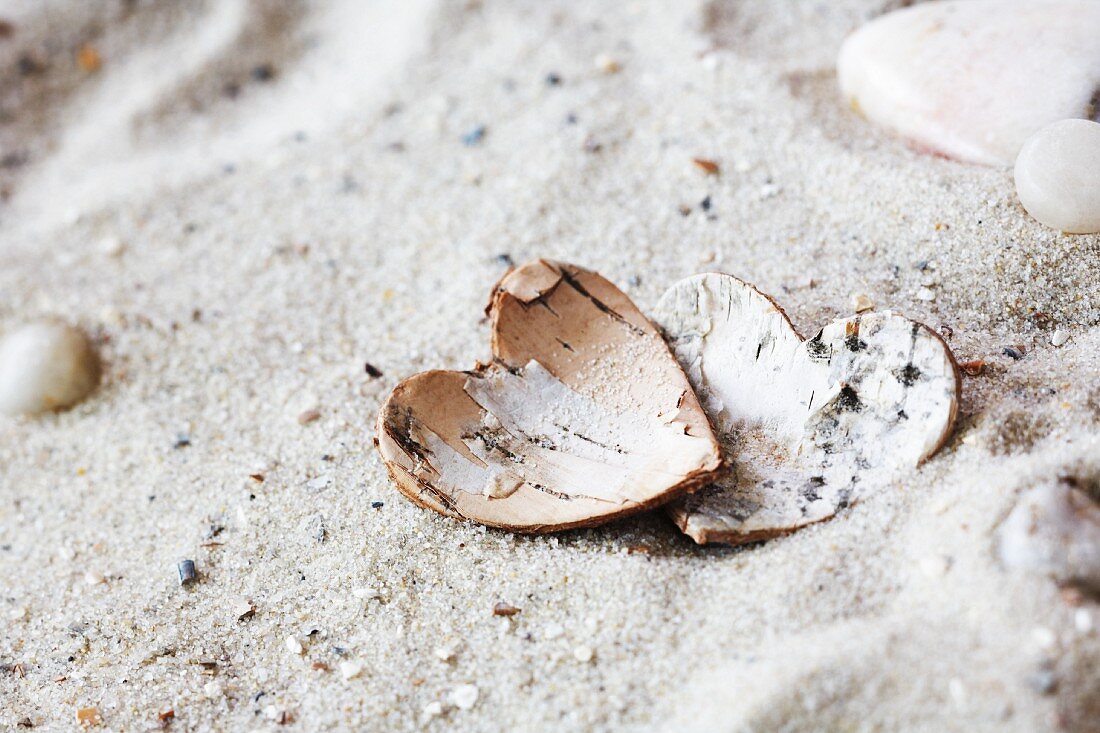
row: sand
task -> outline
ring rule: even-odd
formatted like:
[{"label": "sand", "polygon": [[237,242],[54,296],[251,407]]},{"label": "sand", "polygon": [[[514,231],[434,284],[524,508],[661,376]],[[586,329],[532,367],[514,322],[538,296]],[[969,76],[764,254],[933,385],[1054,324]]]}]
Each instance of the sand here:
[{"label": "sand", "polygon": [[[999,564],[995,531],[1024,489],[1059,476],[1100,477],[1100,236],[1063,236],[1029,219],[1016,200],[1010,171],[964,165],[914,151],[838,104],[832,63],[845,33],[892,4],[874,0],[709,3],[335,2],[95,3],[17,0],[3,8],[13,30],[0,43],[0,332],[36,316],[63,316],[94,335],[106,362],[105,382],[87,401],[60,415],[0,421],[0,729],[28,720],[42,730],[74,730],[79,708],[97,708],[104,730],[150,730],[171,709],[170,730],[315,730],[1088,731],[1100,720],[1100,607],[1095,599]],[[960,359],[986,359],[984,374],[964,380],[961,424],[943,452],[895,485],[792,537],[738,549],[694,546],[660,512],[593,529],[534,539],[455,522],[411,505],[390,483],[371,441],[376,409],[396,381],[424,368],[466,368],[490,352],[481,308],[507,261],[551,256],[598,270],[648,310],[676,279],[707,269],[730,272],[775,295],[804,334],[849,311],[854,293],[940,329]],[[102,66],[84,70],[74,60],[83,43],[95,47]],[[181,588],[175,563],[193,558],[200,579]],[[709,177],[691,157],[714,159],[722,173]],[[619,61],[618,74],[595,68],[600,53]],[[493,616],[498,601],[522,609],[514,616]],[[1002,352],[1016,343],[1027,353],[1018,361]]]}]

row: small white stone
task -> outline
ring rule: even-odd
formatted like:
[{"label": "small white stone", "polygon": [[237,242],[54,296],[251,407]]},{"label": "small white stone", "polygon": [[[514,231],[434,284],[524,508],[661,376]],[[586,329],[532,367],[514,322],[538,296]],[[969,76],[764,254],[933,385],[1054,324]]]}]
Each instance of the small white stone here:
[{"label": "small white stone", "polygon": [[223,693],[222,687],[220,683],[212,679],[203,686],[203,691],[205,696],[210,699],[214,699],[220,697]]},{"label": "small white stone", "polygon": [[362,674],[364,668],[361,663],[353,661],[344,661],[339,663],[339,670],[342,676],[346,680],[350,680],[356,678]]},{"label": "small white stone", "polygon": [[331,482],[330,476],[324,474],[309,480],[306,484],[306,487],[312,490],[322,490],[330,486]]},{"label": "small white stone", "polygon": [[956,706],[961,707],[965,705],[967,700],[966,688],[963,682],[958,678],[951,678],[948,683],[948,690],[951,697]]},{"label": "small white stone", "polygon": [[859,313],[869,311],[874,309],[874,304],[870,297],[862,293],[856,293],[851,296],[851,302],[854,312]]},{"label": "small white stone", "polygon": [[101,253],[111,257],[118,257],[125,251],[125,245],[121,238],[114,234],[110,234],[103,237],[99,240],[98,247]]},{"label": "small white stone", "polygon": [[295,655],[299,655],[303,654],[305,650],[304,647],[297,637],[292,635],[285,638],[285,645],[289,652]]},{"label": "small white stone", "polygon": [[476,704],[479,697],[479,690],[477,686],[472,684],[467,684],[458,686],[452,690],[449,696],[450,702],[456,707],[462,710],[467,710],[472,708]]},{"label": "small white stone", "polygon": [[613,74],[619,72],[622,68],[620,62],[615,58],[609,54],[605,53],[601,53],[595,57],[594,62],[596,69],[606,74]]},{"label": "small white stone", "polygon": [[437,648],[434,653],[439,660],[443,662],[450,662],[456,657],[456,649],[452,646],[448,645]]},{"label": "small white stone", "polygon": [[590,663],[594,657],[595,652],[592,648],[586,645],[578,645],[573,651],[573,655],[576,660],[581,663]]},{"label": "small white stone", "polygon": [[1087,634],[1091,632],[1093,628],[1093,620],[1090,610],[1085,608],[1078,608],[1074,614],[1074,622],[1077,632],[1081,634]]},{"label": "small white stone", "polygon": [[1049,482],[1030,489],[1021,495],[1015,507],[1001,525],[998,535],[1000,559],[1007,567],[1047,576],[1059,582],[1072,582],[1093,590],[1100,590],[1100,507],[1087,493],[1059,482]]},{"label": "small white stone", "polygon": [[84,573],[84,581],[89,585],[96,585],[106,583],[106,579],[103,574],[93,570],[90,570]]},{"label": "small white stone", "polygon": [[762,186],[759,191],[759,196],[761,200],[767,200],[778,196],[782,189],[779,185],[773,183],[769,183]]},{"label": "small white stone", "polygon": [[1064,232],[1080,234],[1100,232],[1100,123],[1082,119],[1066,119],[1044,127],[1027,140],[1016,159],[1015,178],[1017,193],[1024,208],[1041,223]]},{"label": "small white stone", "polygon": [[543,634],[543,638],[547,640],[552,640],[561,637],[565,631],[564,627],[556,623],[551,623],[544,628]]},{"label": "small white stone", "polygon": [[100,362],[91,344],[81,331],[63,322],[51,319],[33,322],[10,333],[0,341],[0,413],[11,415],[40,413],[71,406],[86,396],[95,386],[100,376]]},{"label": "small white stone", "polygon": [[28,612],[27,608],[23,606],[20,606],[15,608],[11,611],[10,618],[13,621],[18,621],[25,620],[28,616]]},{"label": "small white stone", "polygon": [[422,718],[426,721],[442,715],[443,711],[443,705],[438,701],[432,701],[425,705],[422,710]]},{"label": "small white stone", "polygon": [[856,31],[842,45],[837,64],[838,84],[851,107],[872,121],[915,141],[918,145],[961,160],[990,165],[1010,165],[1030,135],[1056,120],[1085,116],[1100,79],[1100,56],[1096,52],[1096,30],[1100,25],[1100,3],[1077,0],[1050,0],[1040,3],[1009,0],[954,0],[918,4],[879,16]]},{"label": "small white stone", "polygon": [[354,596],[362,600],[379,600],[383,599],[383,595],[380,590],[372,587],[361,587],[355,589],[352,591]]},{"label": "small white stone", "polygon": [[919,562],[919,566],[922,572],[929,578],[941,578],[947,573],[950,567],[950,560],[946,557],[940,554],[933,554],[923,557]]},{"label": "small white stone", "polygon": [[1057,637],[1054,631],[1046,627],[1035,627],[1032,631],[1032,637],[1035,642],[1041,649],[1048,650],[1053,648],[1057,642]]},{"label": "small white stone", "polygon": [[916,296],[919,300],[926,301],[931,301],[935,300],[936,296],[935,292],[928,287],[921,287],[917,292]]},{"label": "small white stone", "polygon": [[1052,334],[1050,340],[1052,346],[1059,347],[1065,344],[1069,339],[1069,334],[1061,329],[1056,329]]}]

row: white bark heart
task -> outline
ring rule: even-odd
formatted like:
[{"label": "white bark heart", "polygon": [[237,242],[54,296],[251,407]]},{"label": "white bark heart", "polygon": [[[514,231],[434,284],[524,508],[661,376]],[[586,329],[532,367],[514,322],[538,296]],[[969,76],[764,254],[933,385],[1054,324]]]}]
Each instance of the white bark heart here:
[{"label": "white bark heart", "polygon": [[661,504],[713,480],[723,467],[715,436],[687,380],[657,330],[622,292],[597,274],[568,264],[540,260],[525,265],[501,280],[490,305],[494,362],[467,372],[429,371],[399,383],[381,409],[378,421],[378,445],[392,478],[408,499],[441,513],[515,531],[542,532],[592,525]]},{"label": "white bark heart", "polygon": [[703,274],[678,282],[660,299],[654,314],[714,425],[733,472],[695,494],[669,506],[671,514],[682,530],[700,543],[721,542],[737,544],[778,536],[832,516],[867,489],[926,459],[944,443],[954,424],[961,386],[954,358],[941,338],[925,326],[889,312],[860,314],[831,324],[805,342],[773,301],[743,281],[724,274]]},{"label": "white bark heart", "polygon": [[844,42],[837,63],[838,84],[850,105],[871,120],[934,151],[966,162],[1010,166],[1027,138],[1046,125],[1065,118],[1096,118],[1100,101],[1100,3],[1093,0],[968,0],[924,3],[889,13],[861,27]]}]

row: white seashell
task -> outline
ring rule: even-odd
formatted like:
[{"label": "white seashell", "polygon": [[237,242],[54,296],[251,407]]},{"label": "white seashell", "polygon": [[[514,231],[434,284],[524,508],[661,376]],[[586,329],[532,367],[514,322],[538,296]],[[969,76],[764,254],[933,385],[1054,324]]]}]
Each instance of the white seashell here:
[{"label": "white seashell", "polygon": [[100,373],[100,362],[92,346],[81,331],[59,320],[43,320],[30,323],[7,335],[0,344],[0,413],[11,415],[40,413],[71,406],[90,393],[98,381]]},{"label": "white seashell", "polygon": [[1100,45],[1096,39],[1100,23],[1100,3],[1093,0],[1051,0],[1039,3],[1026,0],[958,0],[925,3],[886,14],[860,28],[845,41],[838,58],[837,71],[840,88],[852,107],[873,121],[939,153],[967,162],[1009,166],[1030,134],[1057,120],[1092,116],[1096,114],[1094,95],[1100,84]]},{"label": "white seashell", "polygon": [[1084,119],[1066,119],[1046,126],[1027,140],[1017,157],[1015,171],[1017,193],[1025,209],[1041,223],[1068,233],[1100,233],[1100,124]]},{"label": "white seashell", "polygon": [[1038,486],[1024,493],[1002,525],[999,534],[999,551],[1001,559],[1007,567],[1048,575],[1059,582],[1078,583],[1090,589],[1100,591],[1100,506],[1083,491],[1064,484],[1052,482]]}]

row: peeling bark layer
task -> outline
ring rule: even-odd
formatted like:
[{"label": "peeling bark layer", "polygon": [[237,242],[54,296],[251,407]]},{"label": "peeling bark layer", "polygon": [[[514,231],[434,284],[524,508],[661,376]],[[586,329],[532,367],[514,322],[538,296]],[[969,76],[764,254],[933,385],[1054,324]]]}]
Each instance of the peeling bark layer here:
[{"label": "peeling bark layer", "polygon": [[378,424],[379,447],[393,480],[409,499],[444,514],[521,532],[544,532],[596,524],[663,503],[715,479],[722,467],[718,442],[684,374],[657,330],[622,292],[597,274],[570,265],[542,260],[527,264],[506,276],[496,287],[488,310],[492,326],[493,363],[466,372],[430,371],[400,383],[382,407]]},{"label": "peeling bark layer", "polygon": [[834,322],[807,341],[801,338],[777,304],[751,286],[726,274],[708,274],[691,277],[673,286],[661,299],[654,314],[719,435],[731,472],[696,494],[670,505],[670,513],[682,530],[698,542],[743,543],[782,535],[834,515],[869,487],[881,483],[930,456],[943,444],[953,427],[958,407],[960,383],[954,358],[941,338],[927,327],[891,312],[867,313]]}]

